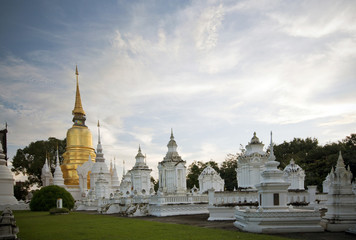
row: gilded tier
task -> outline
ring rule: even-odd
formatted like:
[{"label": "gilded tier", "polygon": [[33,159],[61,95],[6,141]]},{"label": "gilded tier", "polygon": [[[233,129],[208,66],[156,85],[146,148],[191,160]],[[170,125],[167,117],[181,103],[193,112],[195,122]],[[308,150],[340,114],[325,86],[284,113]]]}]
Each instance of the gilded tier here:
[{"label": "gilded tier", "polygon": [[79,179],[76,168],[81,165],[89,159],[89,154],[93,160],[96,156],[94,149],[92,145],[92,135],[89,129],[85,126],[80,126],[72,125],[74,126],[67,131],[67,140],[66,138],[67,144],[66,151],[63,155],[64,160],[62,166],[61,166],[63,174],[64,180],[65,185],[79,185]]}]

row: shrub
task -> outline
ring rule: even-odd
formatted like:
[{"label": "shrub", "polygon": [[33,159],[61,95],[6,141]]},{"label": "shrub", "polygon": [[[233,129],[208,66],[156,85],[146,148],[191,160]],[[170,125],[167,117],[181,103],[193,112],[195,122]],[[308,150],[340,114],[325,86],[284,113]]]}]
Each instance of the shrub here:
[{"label": "shrub", "polygon": [[66,208],[52,208],[50,209],[50,213],[51,215],[60,214],[68,214],[69,212],[70,211]]},{"label": "shrub", "polygon": [[68,191],[61,187],[54,185],[50,185],[52,186],[47,186],[40,189],[39,191],[35,192],[33,197],[30,203],[30,209],[33,211],[48,211],[52,208],[56,208],[57,199],[62,198],[63,203],[63,207],[68,208],[69,210],[73,208],[74,206],[74,200],[72,196]]}]

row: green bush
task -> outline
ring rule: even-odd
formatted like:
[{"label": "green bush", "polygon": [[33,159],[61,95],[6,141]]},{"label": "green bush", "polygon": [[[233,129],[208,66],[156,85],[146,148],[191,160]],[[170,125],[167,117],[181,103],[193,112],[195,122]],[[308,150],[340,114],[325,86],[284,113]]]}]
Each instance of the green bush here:
[{"label": "green bush", "polygon": [[69,213],[69,210],[66,208],[52,208],[50,209],[50,213],[51,215],[60,214],[64,214]]},{"label": "green bush", "polygon": [[71,194],[63,188],[55,185],[44,187],[39,190],[40,191],[35,192],[33,197],[30,203],[30,209],[33,211],[48,211],[52,208],[56,208],[57,199],[62,198],[64,208],[71,209],[74,207],[74,200]]}]

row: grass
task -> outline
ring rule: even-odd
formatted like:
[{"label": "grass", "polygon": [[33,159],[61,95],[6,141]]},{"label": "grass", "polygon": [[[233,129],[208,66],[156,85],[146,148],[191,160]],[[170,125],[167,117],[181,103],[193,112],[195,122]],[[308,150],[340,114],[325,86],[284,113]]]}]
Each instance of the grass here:
[{"label": "grass", "polygon": [[123,218],[106,215],[95,215],[73,212],[67,215],[51,215],[47,212],[15,211],[14,213],[16,221],[20,231],[18,237],[22,240],[40,240],[44,239],[59,240],[92,240],[108,239],[112,240],[117,239],[143,239],[147,240],[168,239],[177,239],[181,240],[190,239],[200,239],[204,240],[211,239],[233,239],[250,240],[286,239],[269,235],[253,234],[215,229],[209,229],[185,225],[153,222],[132,218]]}]

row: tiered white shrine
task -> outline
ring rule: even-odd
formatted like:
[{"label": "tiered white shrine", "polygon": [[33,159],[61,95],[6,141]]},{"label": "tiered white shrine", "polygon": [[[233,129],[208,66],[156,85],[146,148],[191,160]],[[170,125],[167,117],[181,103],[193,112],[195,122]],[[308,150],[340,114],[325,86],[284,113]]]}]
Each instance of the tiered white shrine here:
[{"label": "tiered white shrine", "polygon": [[319,224],[320,222],[320,216],[319,211],[294,209],[287,206],[287,198],[289,183],[284,181],[283,176],[283,172],[277,168],[279,164],[274,156],[272,138],[272,134],[271,132],[270,154],[265,165],[266,170],[263,171],[261,175],[262,178],[260,183],[255,187],[258,189],[259,201],[259,205],[258,209],[251,209],[247,207],[239,209],[237,206],[235,214],[236,220],[234,223],[236,227],[244,231],[260,233],[302,232],[319,232],[324,230]]},{"label": "tiered white shrine", "polygon": [[53,180],[53,184],[61,187],[65,187],[64,182],[63,174],[60,166],[59,160],[59,156],[58,147],[57,148],[56,164]]},{"label": "tiered white shrine", "polygon": [[224,189],[224,181],[216,171],[215,169],[210,166],[210,164],[208,164],[208,165],[202,172],[199,176],[198,181],[199,179],[199,183],[200,193],[204,193],[208,191],[209,189],[213,189],[216,191],[223,191]]},{"label": "tiered white shrine", "polygon": [[0,141],[0,210],[4,210],[8,205],[17,205],[18,203],[17,199],[14,196],[14,179],[12,174],[9,168],[7,167],[6,162],[5,155],[3,149],[1,139]]},{"label": "tiered white shrine", "polygon": [[330,183],[328,191],[326,206],[328,210],[322,220],[322,224],[327,231],[344,231],[356,225],[356,196],[352,190],[352,174],[350,170],[350,165],[347,170],[346,168],[340,151],[337,163],[334,171],[334,167],[333,166],[329,176]]},{"label": "tiered white shrine", "polygon": [[[95,162],[91,170],[90,177],[90,189],[94,191],[96,187],[96,183],[99,178],[99,176],[105,180],[111,188],[111,174],[105,161],[103,150],[101,143],[100,132],[100,125],[98,121],[98,141]],[[107,193],[107,197],[109,197],[110,193],[108,191]]]},{"label": "tiered white shrine", "polygon": [[45,163],[42,168],[41,175],[42,185],[45,186],[53,185],[53,176],[51,172],[50,167],[48,163],[47,157],[46,156]]},{"label": "tiered white shrine", "polygon": [[290,164],[285,167],[283,173],[284,171],[284,175],[283,176],[286,182],[290,183],[290,185],[288,188],[288,190],[302,190],[306,189],[304,187],[305,173],[303,169],[297,164],[295,163],[294,159],[291,159]]},{"label": "tiered white shrine", "polygon": [[238,188],[243,188],[256,189],[255,186],[256,184],[260,183],[260,177],[263,170],[264,170],[268,155],[266,153],[263,149],[264,145],[259,139],[256,135],[256,131],[248,145],[246,145],[246,149],[243,153],[238,159],[238,166],[236,170],[237,176]]},{"label": "tiered white shrine", "polygon": [[139,149],[137,154],[135,158],[136,162],[134,166],[131,170],[131,180],[133,193],[139,195],[143,194],[144,195],[149,194],[154,192],[153,188],[151,185],[150,177],[151,178],[150,174],[153,170],[149,168],[145,162],[145,157],[142,153],[141,151],[141,147],[139,145]]},{"label": "tiered white shrine", "polygon": [[171,131],[171,135],[169,143],[167,144],[168,150],[167,154],[162,161],[158,163],[159,177],[159,191],[165,194],[185,194],[187,189],[186,184],[186,161],[182,160],[177,151],[177,145],[173,135],[173,131]]}]

